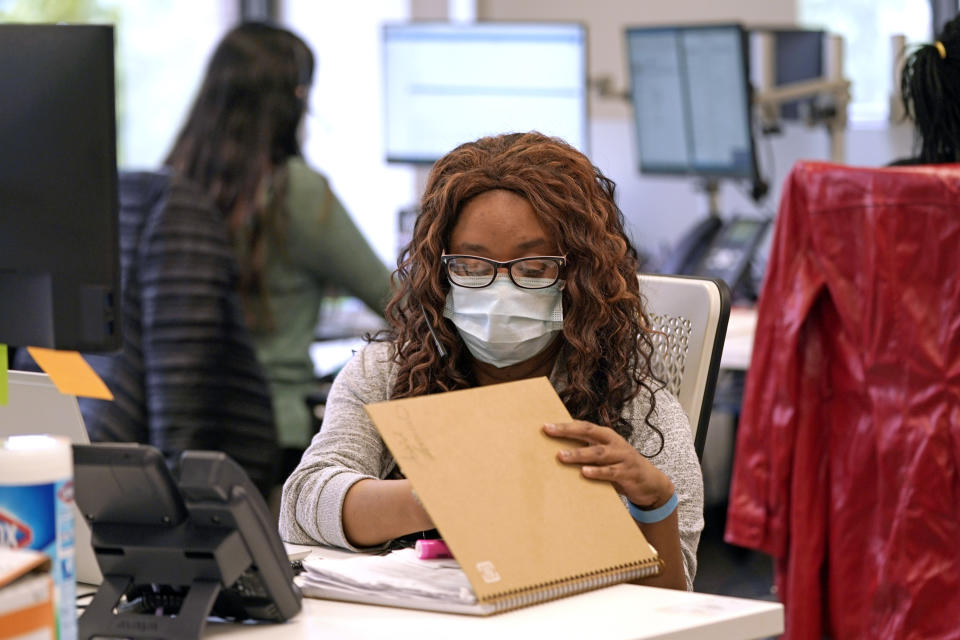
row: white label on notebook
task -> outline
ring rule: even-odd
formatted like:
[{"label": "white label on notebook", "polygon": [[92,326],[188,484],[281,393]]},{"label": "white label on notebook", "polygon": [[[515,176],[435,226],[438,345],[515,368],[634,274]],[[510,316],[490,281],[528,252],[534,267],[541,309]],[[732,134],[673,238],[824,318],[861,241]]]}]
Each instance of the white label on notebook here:
[{"label": "white label on notebook", "polygon": [[500,581],[501,577],[492,562],[488,561],[483,561],[476,564],[476,567],[485,583],[492,583]]}]

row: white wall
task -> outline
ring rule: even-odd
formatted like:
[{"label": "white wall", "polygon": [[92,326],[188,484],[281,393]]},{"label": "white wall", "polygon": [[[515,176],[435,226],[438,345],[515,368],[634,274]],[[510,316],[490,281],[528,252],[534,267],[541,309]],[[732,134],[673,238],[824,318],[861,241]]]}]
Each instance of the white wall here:
[{"label": "white wall", "polygon": [[368,240],[386,264],[392,268],[396,263],[396,227],[397,211],[412,204],[417,197],[413,169],[400,165],[387,165],[384,160],[382,125],[381,26],[385,21],[405,21],[410,17],[408,0],[379,0],[361,5],[330,0],[289,0],[283,4],[283,22],[303,37],[313,49],[317,63],[306,122],[304,154],[309,163],[327,175],[334,190]]},{"label": "white wall", "polygon": [[[317,54],[318,66],[307,125],[306,155],[309,161],[329,176],[334,188],[386,263],[395,264],[397,212],[417,202],[427,171],[383,162],[379,25],[385,20],[446,19],[453,5],[447,0],[379,0],[359,6],[326,0],[286,0],[283,20],[307,39]],[[476,0],[472,7],[477,20],[572,20],[587,24],[589,41],[589,73],[592,78],[608,76],[615,91],[627,90],[627,66],[624,29],[629,26],[711,21],[739,21],[749,25],[795,24],[796,0],[677,0],[668,3],[640,0]],[[595,95],[591,96],[590,157],[618,186],[619,202],[629,223],[631,234],[639,247],[655,257],[707,212],[707,200],[690,178],[654,178],[639,175],[629,103],[623,99]],[[829,159],[826,132],[788,124],[783,135],[756,141],[761,170],[771,185],[771,194],[760,209],[741,191],[749,185],[723,184],[719,206],[725,214],[755,215],[775,212],[782,180],[796,159]],[[847,161],[852,164],[879,165],[909,152],[909,133],[900,128],[847,131]]]},{"label": "white wall", "polygon": [[137,3],[123,3],[119,0],[109,0],[99,3],[116,13],[117,78],[118,82],[118,161],[123,169],[155,169],[161,165],[183,123],[200,83],[208,59],[218,41],[237,20],[237,9],[234,2],[226,0],[198,3],[193,0],[143,0]]},{"label": "white wall", "polygon": [[[719,21],[739,21],[748,26],[793,25],[796,21],[796,0],[679,0],[668,2],[610,0],[477,0],[477,17],[482,20],[572,20],[586,23],[589,36],[589,72],[592,78],[611,77],[614,90],[624,91],[628,88],[624,29],[631,26]],[[639,175],[630,110],[626,99],[591,97],[590,154],[594,163],[618,184],[619,201],[637,246],[656,257],[707,212],[707,199],[692,179],[677,177],[654,178]],[[749,215],[772,214],[776,209],[781,183],[795,161],[804,158],[826,160],[830,157],[826,131],[787,124],[782,135],[757,139],[757,149],[761,171],[770,183],[770,195],[759,209],[745,194],[750,185],[725,183],[720,190],[721,213]],[[909,152],[909,133],[900,129],[849,130],[846,137],[848,164],[879,165]]]}]

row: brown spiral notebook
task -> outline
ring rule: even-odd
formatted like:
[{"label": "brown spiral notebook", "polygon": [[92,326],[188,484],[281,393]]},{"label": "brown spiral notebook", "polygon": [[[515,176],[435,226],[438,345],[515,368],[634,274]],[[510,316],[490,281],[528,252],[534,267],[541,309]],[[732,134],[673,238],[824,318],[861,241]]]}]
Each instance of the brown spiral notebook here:
[{"label": "brown spiral notebook", "polygon": [[493,613],[660,573],[661,562],[656,551],[646,540],[610,483],[583,479],[578,468],[560,464],[555,458],[558,450],[571,444],[547,437],[540,428],[546,422],[569,422],[571,417],[546,377],[367,405],[366,410],[469,580],[478,602],[476,613]]}]

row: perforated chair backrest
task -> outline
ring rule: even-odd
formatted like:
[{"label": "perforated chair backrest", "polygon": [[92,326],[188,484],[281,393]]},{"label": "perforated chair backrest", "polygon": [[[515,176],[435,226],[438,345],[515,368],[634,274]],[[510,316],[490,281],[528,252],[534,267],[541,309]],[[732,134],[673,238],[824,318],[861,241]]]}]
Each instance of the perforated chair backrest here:
[{"label": "perforated chair backrest", "polygon": [[655,351],[652,364],[654,373],[678,399],[689,420],[698,457],[702,456],[730,309],[730,291],[722,280],[696,277],[670,275],[638,274],[640,289],[654,333],[653,340]]}]

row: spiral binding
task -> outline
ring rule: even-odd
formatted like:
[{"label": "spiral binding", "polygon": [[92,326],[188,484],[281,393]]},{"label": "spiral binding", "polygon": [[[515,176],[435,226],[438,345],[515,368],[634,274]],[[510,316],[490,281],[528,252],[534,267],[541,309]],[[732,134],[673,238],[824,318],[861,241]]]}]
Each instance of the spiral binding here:
[{"label": "spiral binding", "polygon": [[483,599],[481,603],[493,605],[495,613],[518,608],[616,584],[659,574],[663,566],[663,561],[659,559],[642,565],[622,565],[594,573],[566,578],[516,591],[497,593]]}]

